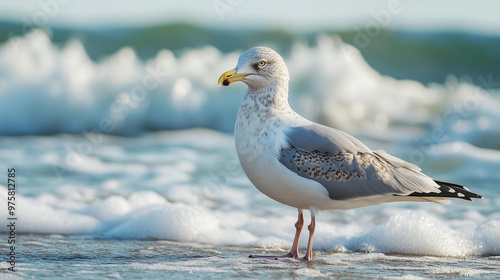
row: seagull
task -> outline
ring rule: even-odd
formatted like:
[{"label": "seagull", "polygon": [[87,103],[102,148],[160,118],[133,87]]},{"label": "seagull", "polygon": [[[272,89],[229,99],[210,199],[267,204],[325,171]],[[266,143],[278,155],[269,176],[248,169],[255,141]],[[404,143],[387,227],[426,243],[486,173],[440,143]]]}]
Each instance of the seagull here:
[{"label": "seagull", "polygon": [[390,202],[407,201],[423,202],[428,201],[443,204],[449,204],[447,197],[470,200],[483,197],[470,191],[466,187],[456,184],[437,181],[422,173],[419,167],[389,154],[382,150],[372,150],[356,138],[342,131],[313,122],[301,116],[289,106],[288,97],[290,76],[284,61],[278,53],[267,47],[254,47],[244,52],[239,58],[236,68],[222,74],[218,81],[218,86],[229,86],[232,82],[242,81],[248,88],[241,102],[235,123],[234,136],[237,153],[244,172],[255,187],[264,194],[278,202],[298,209],[298,220],[295,225],[296,231],[290,252],[281,256],[251,255],[250,258],[299,258],[298,245],[304,223],[303,210],[310,210],[311,216],[308,244],[304,259],[308,261],[312,260],[312,245],[318,211],[335,210],[345,210]]}]

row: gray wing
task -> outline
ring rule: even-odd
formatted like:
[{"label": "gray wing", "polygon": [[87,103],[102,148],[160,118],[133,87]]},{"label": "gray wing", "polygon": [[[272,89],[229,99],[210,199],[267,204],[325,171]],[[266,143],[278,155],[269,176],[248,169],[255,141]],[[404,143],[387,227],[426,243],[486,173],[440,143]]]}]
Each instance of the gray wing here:
[{"label": "gray wing", "polygon": [[290,128],[285,132],[289,146],[282,148],[279,152],[279,161],[286,167],[300,176],[317,182],[326,188],[331,199],[342,200],[381,195],[407,195],[414,192],[421,192],[425,193],[438,191],[438,186],[432,179],[421,173],[418,167],[381,151],[374,152],[358,140],[344,132],[320,125],[312,124],[312,125]]},{"label": "gray wing", "polygon": [[370,151],[370,149],[360,141],[347,133],[325,126],[317,124],[313,124],[305,126],[293,127],[285,132],[287,139],[292,146],[308,151],[312,151],[316,150],[320,151],[333,153],[344,152],[348,152],[355,153],[359,151]]}]

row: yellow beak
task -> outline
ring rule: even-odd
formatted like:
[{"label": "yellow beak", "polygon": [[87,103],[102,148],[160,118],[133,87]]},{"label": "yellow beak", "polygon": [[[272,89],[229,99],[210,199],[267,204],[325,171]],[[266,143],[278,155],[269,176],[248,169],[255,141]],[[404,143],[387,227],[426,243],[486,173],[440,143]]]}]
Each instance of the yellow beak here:
[{"label": "yellow beak", "polygon": [[218,81],[218,86],[228,86],[233,82],[240,81],[244,80],[245,77],[252,74],[241,73],[243,74],[235,74],[237,70],[238,69],[233,69],[231,70],[226,72],[221,75]]}]

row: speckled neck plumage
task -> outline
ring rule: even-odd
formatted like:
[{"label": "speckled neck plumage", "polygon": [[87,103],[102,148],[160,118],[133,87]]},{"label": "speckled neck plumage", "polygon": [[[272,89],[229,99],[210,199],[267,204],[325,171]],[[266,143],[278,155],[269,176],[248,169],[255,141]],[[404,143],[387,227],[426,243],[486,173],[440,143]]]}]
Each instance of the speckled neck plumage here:
[{"label": "speckled neck plumage", "polygon": [[253,111],[276,110],[283,112],[291,109],[288,102],[288,84],[284,85],[280,85],[279,87],[275,87],[263,88],[255,91],[249,90],[246,93],[241,104],[241,105],[250,104],[254,105]]}]

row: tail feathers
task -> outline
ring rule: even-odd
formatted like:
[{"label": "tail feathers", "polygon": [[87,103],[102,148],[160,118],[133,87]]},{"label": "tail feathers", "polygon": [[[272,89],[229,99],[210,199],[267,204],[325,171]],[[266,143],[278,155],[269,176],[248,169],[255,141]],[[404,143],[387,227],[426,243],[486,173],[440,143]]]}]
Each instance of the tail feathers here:
[{"label": "tail feathers", "polygon": [[472,192],[470,190],[463,186],[451,183],[443,182],[435,180],[435,181],[439,186],[440,193],[433,192],[427,193],[415,192],[408,195],[408,196],[427,197],[443,197],[458,198],[471,201],[474,198],[480,199],[484,198],[480,195]]}]

